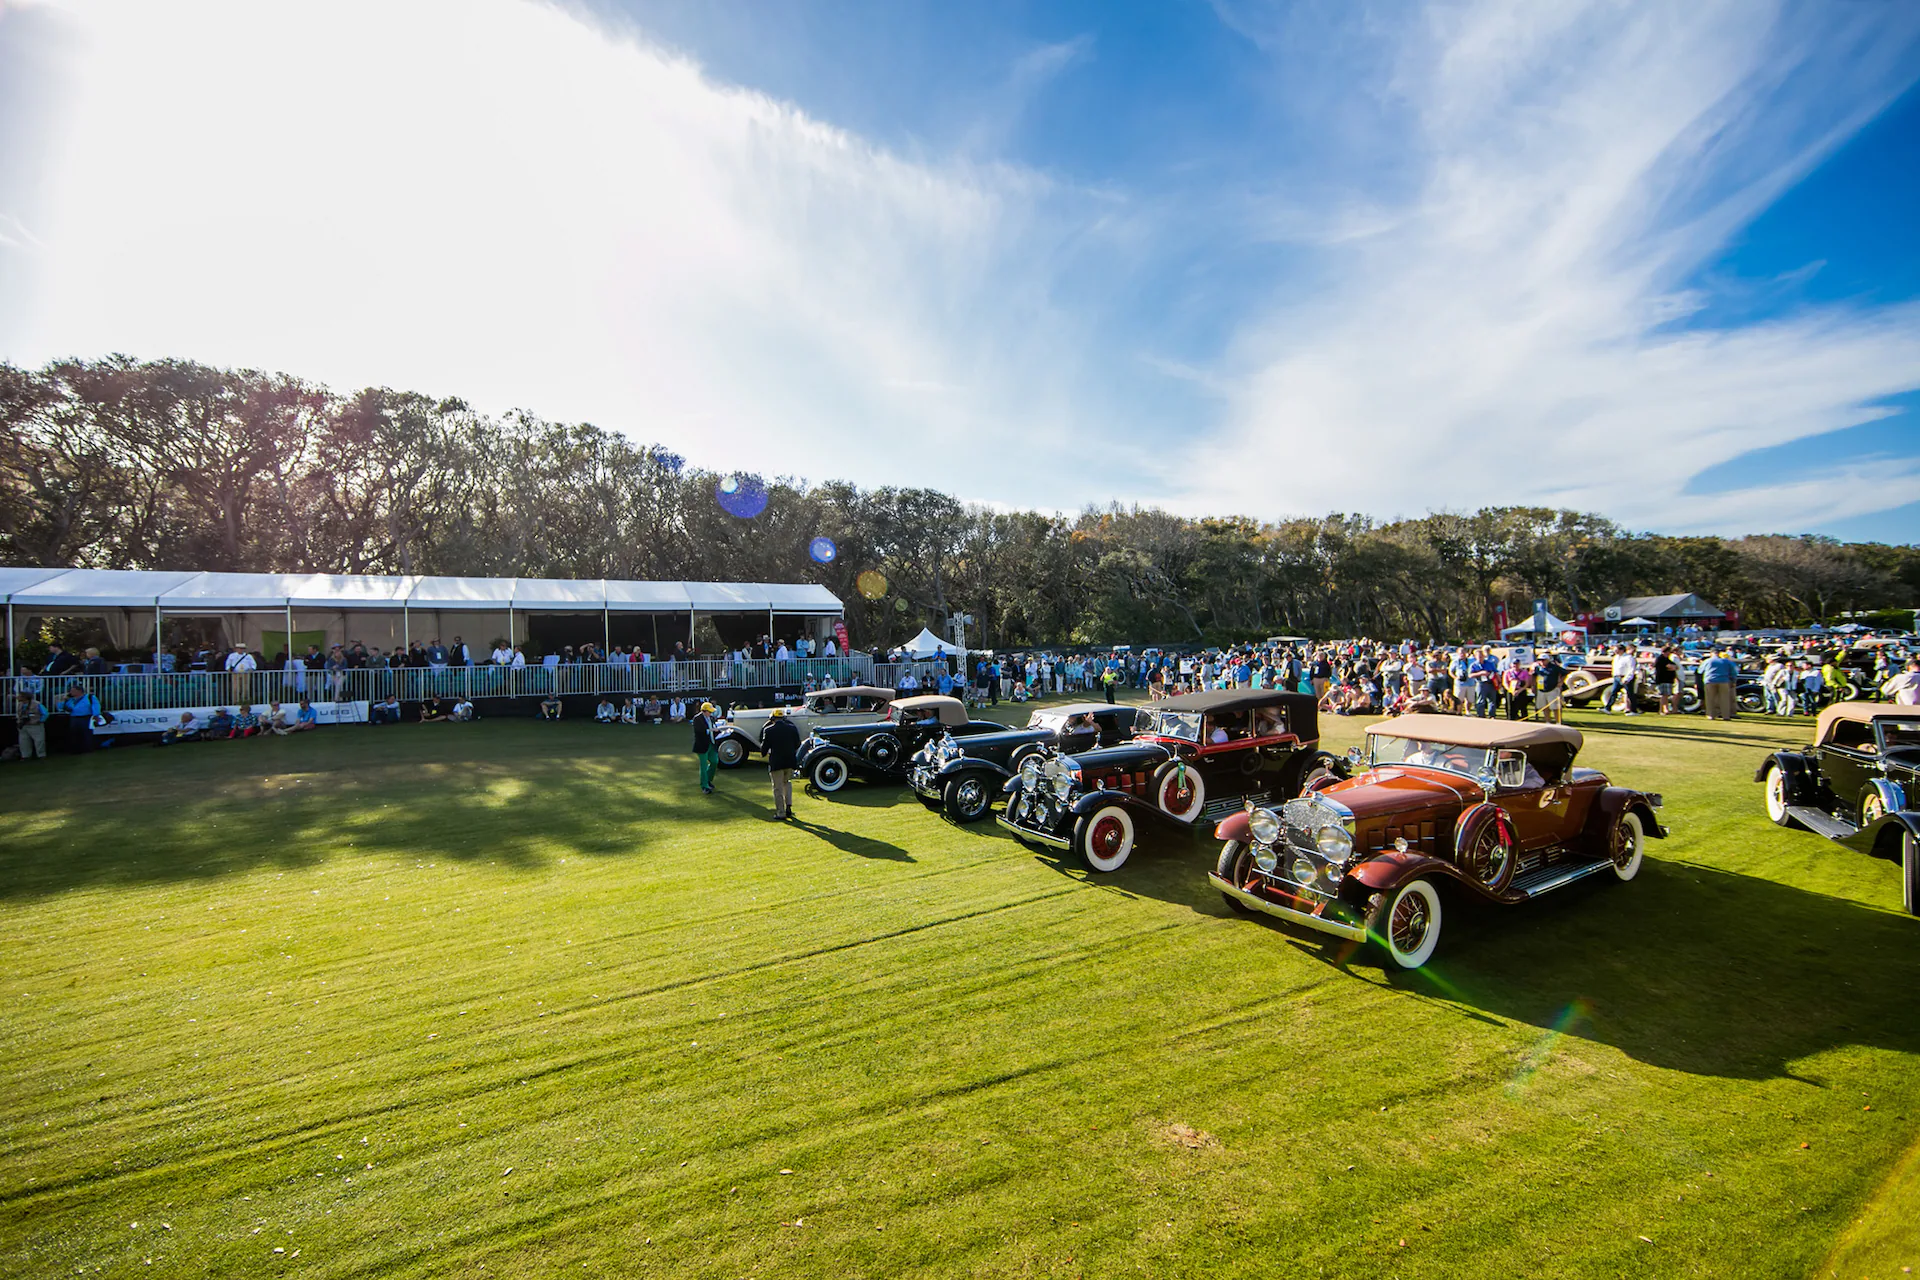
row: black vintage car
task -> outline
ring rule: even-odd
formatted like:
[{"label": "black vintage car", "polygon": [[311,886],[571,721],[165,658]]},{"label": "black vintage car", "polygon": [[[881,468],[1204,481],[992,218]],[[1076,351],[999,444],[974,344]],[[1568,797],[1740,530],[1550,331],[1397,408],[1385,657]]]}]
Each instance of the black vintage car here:
[{"label": "black vintage car", "polygon": [[942,734],[958,737],[1006,732],[1009,727],[998,722],[969,720],[964,704],[950,696],[930,695],[894,700],[883,719],[872,722],[819,728],[803,741],[794,771],[824,794],[839,791],[851,777],[896,781],[902,779],[915,752]]},{"label": "black vintage car", "polygon": [[1902,861],[1903,902],[1909,913],[1920,914],[1920,772],[1920,708],[1852,701],[1832,704],[1818,715],[1815,745],[1796,751],[1780,751],[1768,756],[1756,773],[1756,781],[1764,783],[1766,813],[1777,826],[1806,828],[1855,850]]},{"label": "black vintage car", "polygon": [[917,796],[930,808],[943,808],[950,817],[962,823],[983,819],[1027,756],[1047,746],[1070,755],[1130,739],[1134,731],[1137,709],[1131,705],[1086,702],[1034,710],[1026,728],[957,738],[945,734],[916,753],[907,778]]},{"label": "black vintage car", "polygon": [[1318,748],[1317,705],[1311,695],[1252,690],[1204,692],[1162,701],[1143,708],[1133,741],[1072,755],[1045,748],[1023,760],[1015,778],[1006,785],[1007,803],[998,821],[1026,842],[1075,851],[1093,870],[1112,871],[1126,863],[1141,825],[1181,828],[1243,808],[1249,799],[1258,805],[1277,804],[1298,794],[1316,775],[1346,776],[1347,763]]}]

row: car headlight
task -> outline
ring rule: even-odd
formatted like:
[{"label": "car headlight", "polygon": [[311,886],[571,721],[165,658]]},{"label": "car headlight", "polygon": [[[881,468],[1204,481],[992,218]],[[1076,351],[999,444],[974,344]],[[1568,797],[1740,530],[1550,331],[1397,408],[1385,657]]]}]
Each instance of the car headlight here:
[{"label": "car headlight", "polygon": [[1052,781],[1054,791],[1056,795],[1063,798],[1069,795],[1073,789],[1076,779],[1071,775],[1063,771],[1055,776]]},{"label": "car headlight", "polygon": [[1263,844],[1271,844],[1280,838],[1282,831],[1282,825],[1278,816],[1269,809],[1257,808],[1251,811],[1249,819],[1249,831],[1256,841]]},{"label": "car headlight", "polygon": [[1303,886],[1310,884],[1315,877],[1317,869],[1311,860],[1303,854],[1295,856],[1289,867],[1289,873],[1296,882]]},{"label": "car headlight", "polygon": [[1323,826],[1316,831],[1314,837],[1315,848],[1330,862],[1344,861],[1353,849],[1353,836],[1342,827],[1336,826]]},{"label": "car headlight", "polygon": [[1030,788],[1036,787],[1040,774],[1040,763],[1035,757],[1029,756],[1020,766],[1019,775],[1024,786]]},{"label": "car headlight", "polygon": [[1256,846],[1254,854],[1254,860],[1257,867],[1263,872],[1271,873],[1277,865],[1278,859],[1276,852],[1271,846]]}]

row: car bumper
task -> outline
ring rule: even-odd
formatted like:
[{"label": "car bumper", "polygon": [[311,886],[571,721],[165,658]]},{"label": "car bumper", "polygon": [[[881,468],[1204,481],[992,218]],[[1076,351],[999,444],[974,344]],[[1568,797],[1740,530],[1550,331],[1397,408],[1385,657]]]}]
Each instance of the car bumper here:
[{"label": "car bumper", "polygon": [[1252,910],[1352,941],[1366,941],[1367,933],[1365,926],[1330,919],[1276,903],[1244,890],[1210,872],[1207,879],[1224,894]]},{"label": "car bumper", "polygon": [[908,783],[917,794],[928,800],[940,800],[943,796],[943,789],[938,775],[931,769],[921,765],[908,772]]},{"label": "car bumper", "polygon": [[1015,823],[1003,813],[995,816],[998,824],[1015,834],[1021,840],[1060,849],[1070,849],[1072,845],[1071,839],[1032,827]]}]

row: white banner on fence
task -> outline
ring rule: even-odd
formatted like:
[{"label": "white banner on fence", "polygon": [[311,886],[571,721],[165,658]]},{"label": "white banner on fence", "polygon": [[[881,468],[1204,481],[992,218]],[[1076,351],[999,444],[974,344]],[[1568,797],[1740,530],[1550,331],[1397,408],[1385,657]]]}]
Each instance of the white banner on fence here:
[{"label": "white banner on fence", "polygon": [[[210,706],[197,706],[113,712],[113,721],[105,726],[96,726],[95,733],[100,736],[162,732],[177,726],[183,714],[190,711],[194,717],[194,728],[204,730],[217,708]],[[369,718],[369,702],[327,702],[312,703],[320,725],[366,723]],[[281,703],[291,725],[298,711],[297,703]],[[267,704],[253,704],[252,711],[264,720],[268,713]],[[228,705],[229,712],[237,711],[237,706]]]}]

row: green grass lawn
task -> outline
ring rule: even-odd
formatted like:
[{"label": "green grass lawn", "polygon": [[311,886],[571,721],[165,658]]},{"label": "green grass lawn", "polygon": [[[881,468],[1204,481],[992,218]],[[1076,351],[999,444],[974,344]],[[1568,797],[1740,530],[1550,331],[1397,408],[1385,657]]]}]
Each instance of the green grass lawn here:
[{"label": "green grass lawn", "polygon": [[[717,797],[698,793],[682,730],[520,722],[329,731],[290,740],[120,750],[0,772],[3,1093],[0,1102],[0,1273],[369,1276],[1897,1276],[1920,1263],[1920,922],[1899,914],[1896,867],[1766,823],[1751,773],[1763,752],[1809,726],[1580,716],[1590,764],[1665,795],[1673,839],[1652,843],[1642,875],[1511,910],[1453,916],[1430,968],[1403,975],[1345,944],[1232,914],[1203,879],[1215,850],[1203,837],[1149,846],[1111,878],[1024,848],[995,826],[954,827],[894,788],[852,785],[837,798],[800,797],[798,826],[772,823],[763,769],[725,773]],[[1357,742],[1360,722],[1332,721],[1328,746]]]}]

